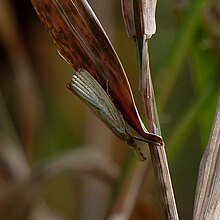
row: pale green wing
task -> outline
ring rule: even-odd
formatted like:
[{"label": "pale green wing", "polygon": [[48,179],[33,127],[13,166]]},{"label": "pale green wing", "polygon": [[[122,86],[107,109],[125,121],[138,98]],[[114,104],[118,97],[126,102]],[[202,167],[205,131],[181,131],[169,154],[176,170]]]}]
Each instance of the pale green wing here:
[{"label": "pale green wing", "polygon": [[128,127],[125,121],[120,113],[116,108],[111,100],[108,95],[95,79],[84,69],[80,69],[79,71],[74,73],[71,80],[68,85],[68,88],[72,91],[84,102],[89,106],[92,110],[107,126],[109,128],[121,139],[127,142],[131,146],[132,146],[138,155],[140,160],[144,160],[146,157],[140,148],[136,144],[134,139],[129,132]]}]

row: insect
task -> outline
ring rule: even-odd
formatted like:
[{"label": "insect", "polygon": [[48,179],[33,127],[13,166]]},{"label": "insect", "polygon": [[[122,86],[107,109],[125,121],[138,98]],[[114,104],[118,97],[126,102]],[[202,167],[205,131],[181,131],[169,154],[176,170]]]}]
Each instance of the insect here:
[{"label": "insect", "polygon": [[[129,131],[129,126],[133,128],[146,142],[151,142],[162,146],[163,142],[162,137],[149,132],[142,121],[137,109],[133,96],[130,85],[123,67],[116,53],[102,27],[94,13],[86,0],[32,0],[32,3],[39,17],[46,27],[53,39],[61,56],[71,65],[76,72],[73,77],[68,87],[90,106],[99,118],[101,118],[116,135],[137,149],[135,146],[134,138]],[[104,102],[101,96],[105,97]],[[93,96],[89,93],[92,92]]]},{"label": "insect", "polygon": [[131,135],[128,126],[120,112],[118,111],[108,95],[96,80],[84,69],[80,69],[80,70],[74,73],[71,80],[67,85],[68,89],[75,93],[80,99],[88,105],[91,109],[107,126],[113,133],[121,139],[125,141],[134,149],[138,156],[140,160],[146,160],[146,156],[144,151],[136,144],[135,139],[141,140]]}]

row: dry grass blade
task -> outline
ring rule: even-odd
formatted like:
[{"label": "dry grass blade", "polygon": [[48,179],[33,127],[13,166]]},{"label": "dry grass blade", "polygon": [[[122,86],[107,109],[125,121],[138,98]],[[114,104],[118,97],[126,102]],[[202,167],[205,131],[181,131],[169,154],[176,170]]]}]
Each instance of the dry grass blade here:
[{"label": "dry grass blade", "polygon": [[100,24],[91,8],[85,0],[75,1],[71,1],[49,0],[45,1],[39,0],[32,0],[32,3],[39,16],[51,34],[57,46],[59,52],[66,61],[71,64],[77,72],[81,67],[93,76],[111,98],[117,108],[121,113],[127,123],[143,137],[147,140],[152,140],[150,141],[161,143],[161,138],[148,132],[141,120],[135,104],[129,83],[124,70],[113,48]]},{"label": "dry grass blade", "polygon": [[219,161],[220,155],[220,98],[219,102],[214,123],[210,138],[209,143],[201,161],[199,174],[195,199],[194,214],[193,220],[216,220],[220,219],[220,163],[220,159]]}]

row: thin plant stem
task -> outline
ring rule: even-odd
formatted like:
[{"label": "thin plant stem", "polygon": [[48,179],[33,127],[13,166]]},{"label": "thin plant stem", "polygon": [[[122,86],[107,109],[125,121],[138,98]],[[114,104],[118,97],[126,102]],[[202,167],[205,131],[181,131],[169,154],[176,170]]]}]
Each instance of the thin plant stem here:
[{"label": "thin plant stem", "polygon": [[[155,174],[161,193],[162,201],[166,218],[167,219],[172,219],[179,220],[175,199],[171,179],[168,164],[165,148],[165,145],[161,146],[158,146],[149,142],[149,146],[152,160],[153,167]],[[146,113],[148,121],[148,127],[150,132],[161,135],[161,133],[157,111],[155,100],[154,92],[151,78],[150,69],[149,59],[148,46],[148,41],[145,35],[143,37],[142,66],[141,67],[142,76],[142,80],[147,80],[142,85],[142,89],[141,93],[145,103],[146,109]]]}]

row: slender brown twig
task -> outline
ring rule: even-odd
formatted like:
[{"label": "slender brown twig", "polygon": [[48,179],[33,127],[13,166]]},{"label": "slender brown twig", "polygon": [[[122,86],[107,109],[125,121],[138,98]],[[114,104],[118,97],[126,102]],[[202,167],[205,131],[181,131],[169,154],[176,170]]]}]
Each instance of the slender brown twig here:
[{"label": "slender brown twig", "polygon": [[[136,41],[138,48],[139,53],[140,71],[141,76],[140,79],[140,91],[145,105],[148,124],[148,128],[150,132],[161,136],[160,124],[159,121],[154,93],[154,91],[151,77],[150,66],[148,47],[148,41],[151,37],[156,31],[155,13],[156,7],[156,1],[153,0],[146,2],[142,0],[140,1],[134,1],[134,22],[136,30]],[[165,145],[160,146],[150,143],[149,144],[153,167],[158,184],[161,192],[162,201],[166,218],[167,219],[179,219],[170,176],[167,158],[165,150]]]},{"label": "slender brown twig", "polygon": [[[157,180],[159,186],[161,191],[161,195],[163,203],[166,219],[179,219],[176,205],[174,195],[167,159],[165,150],[165,146],[158,146],[149,142],[149,146],[154,170]],[[155,98],[153,88],[150,71],[149,59],[148,50],[148,41],[145,36],[143,39],[143,49],[146,56],[143,56],[143,63],[142,70],[144,73],[146,81],[145,85],[142,91],[142,95],[144,99],[146,107],[146,111],[148,122],[150,132],[158,134],[161,134],[158,116],[157,115],[157,111],[155,102]]]}]

